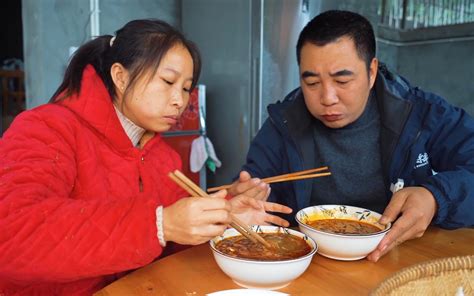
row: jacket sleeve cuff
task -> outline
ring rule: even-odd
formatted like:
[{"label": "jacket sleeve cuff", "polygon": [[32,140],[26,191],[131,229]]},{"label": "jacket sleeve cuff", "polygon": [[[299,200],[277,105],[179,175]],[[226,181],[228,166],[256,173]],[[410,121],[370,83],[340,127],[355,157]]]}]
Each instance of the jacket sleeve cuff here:
[{"label": "jacket sleeve cuff", "polygon": [[442,224],[445,219],[447,218],[448,210],[448,204],[442,192],[437,188],[431,184],[423,184],[420,186],[422,186],[429,190],[433,195],[437,204],[437,211],[433,219],[432,223],[437,224]]},{"label": "jacket sleeve cuff", "polygon": [[158,238],[160,246],[165,247],[166,245],[166,240],[164,239],[163,226],[163,206],[159,206],[156,210],[156,217],[157,235]]}]

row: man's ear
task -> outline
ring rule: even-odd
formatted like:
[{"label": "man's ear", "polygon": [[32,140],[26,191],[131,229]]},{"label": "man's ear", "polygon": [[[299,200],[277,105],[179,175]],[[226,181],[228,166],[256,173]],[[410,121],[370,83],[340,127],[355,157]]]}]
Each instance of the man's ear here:
[{"label": "man's ear", "polygon": [[377,58],[373,58],[370,64],[369,73],[369,78],[370,88],[372,88],[375,82],[378,70],[378,60]]},{"label": "man's ear", "polygon": [[110,71],[111,77],[115,87],[116,93],[118,93],[123,94],[128,84],[129,80],[129,73],[127,69],[124,68],[122,64],[118,63],[114,63],[111,67]]}]

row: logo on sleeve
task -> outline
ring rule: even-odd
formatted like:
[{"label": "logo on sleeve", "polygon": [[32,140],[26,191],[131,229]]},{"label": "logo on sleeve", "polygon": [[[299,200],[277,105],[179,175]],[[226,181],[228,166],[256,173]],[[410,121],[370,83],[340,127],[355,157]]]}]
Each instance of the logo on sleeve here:
[{"label": "logo on sleeve", "polygon": [[427,153],[426,152],[424,153],[420,153],[417,158],[415,167],[414,167],[415,169],[428,165],[429,161],[428,160],[429,158]]}]

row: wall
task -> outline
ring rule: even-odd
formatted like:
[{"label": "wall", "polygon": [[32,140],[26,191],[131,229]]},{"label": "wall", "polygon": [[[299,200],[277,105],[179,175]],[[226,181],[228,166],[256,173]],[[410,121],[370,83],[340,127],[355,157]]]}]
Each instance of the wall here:
[{"label": "wall", "polygon": [[228,183],[237,172],[244,161],[250,138],[252,99],[252,71],[255,67],[252,63],[252,9],[251,0],[182,0],[182,27],[185,34],[199,46],[203,61],[200,83],[206,85],[207,132],[214,145],[217,155],[222,162],[222,167],[217,169],[216,173],[208,176],[209,186]]},{"label": "wall", "polygon": [[[69,59],[69,47],[74,46],[79,46],[90,39],[90,12],[89,1],[63,0],[22,0],[22,9],[26,82],[27,109],[47,102],[60,83]],[[111,34],[132,19],[143,18],[159,18],[179,27],[181,22],[180,13],[180,1],[168,0],[143,0],[137,1],[115,0],[104,0],[99,2],[100,14],[100,34]]]},{"label": "wall", "polygon": [[441,95],[451,103],[465,109],[469,114],[474,115],[474,85],[469,79],[474,76],[474,61],[473,57],[474,45],[474,23],[457,25],[423,29],[400,31],[383,27],[379,27],[378,43],[380,48],[379,58],[386,61],[390,68],[407,78],[413,86],[418,86],[422,89]]},{"label": "wall", "polygon": [[[310,19],[314,13],[311,6],[305,7],[304,2],[295,0],[291,1],[283,0],[268,0],[264,2],[263,13],[263,34],[261,59],[262,65],[261,85],[262,90],[261,95],[262,109],[259,123],[262,124],[268,116],[267,111],[268,105],[284,98],[290,92],[299,86],[299,70],[296,57],[296,45],[300,32]],[[315,5],[314,1],[310,4]],[[256,135],[255,131],[252,135]]]},{"label": "wall", "polygon": [[263,1],[249,0],[182,0],[182,18],[183,30],[200,48],[203,58],[202,75],[200,81],[207,86],[207,118],[208,134],[222,163],[216,174],[208,174],[209,186],[229,183],[238,173],[245,159],[250,142],[267,116],[266,108],[268,104],[282,99],[291,90],[298,86],[299,81],[295,50],[296,42],[299,32],[308,20],[308,13],[302,13],[302,0],[267,0]]}]

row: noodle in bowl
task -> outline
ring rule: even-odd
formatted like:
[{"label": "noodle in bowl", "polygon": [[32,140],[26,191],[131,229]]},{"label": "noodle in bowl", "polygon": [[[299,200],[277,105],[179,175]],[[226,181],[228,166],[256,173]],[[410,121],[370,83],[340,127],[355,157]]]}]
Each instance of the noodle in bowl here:
[{"label": "noodle in bowl", "polygon": [[[391,228],[391,223],[384,225],[377,223],[382,214],[366,209],[357,207],[342,205],[318,205],[305,208],[299,211],[296,215],[296,221],[298,222],[300,231],[306,234],[312,238],[317,242],[319,248],[318,252],[319,254],[332,259],[349,261],[362,259],[375,250],[378,244]],[[329,222],[334,222],[332,228]]]},{"label": "noodle in bowl", "polygon": [[230,255],[218,249],[218,245],[225,240],[240,235],[234,228],[230,228],[225,231],[223,235],[216,237],[210,241],[210,246],[216,261],[221,270],[233,280],[237,284],[243,287],[261,289],[268,289],[273,290],[285,287],[302,274],[308,267],[312,259],[318,248],[316,243],[308,236],[298,231],[276,226],[253,226],[254,230],[261,234],[275,233],[285,235],[291,235],[303,240],[309,246],[308,253],[293,259],[272,260],[253,259],[244,258],[234,255]]}]

